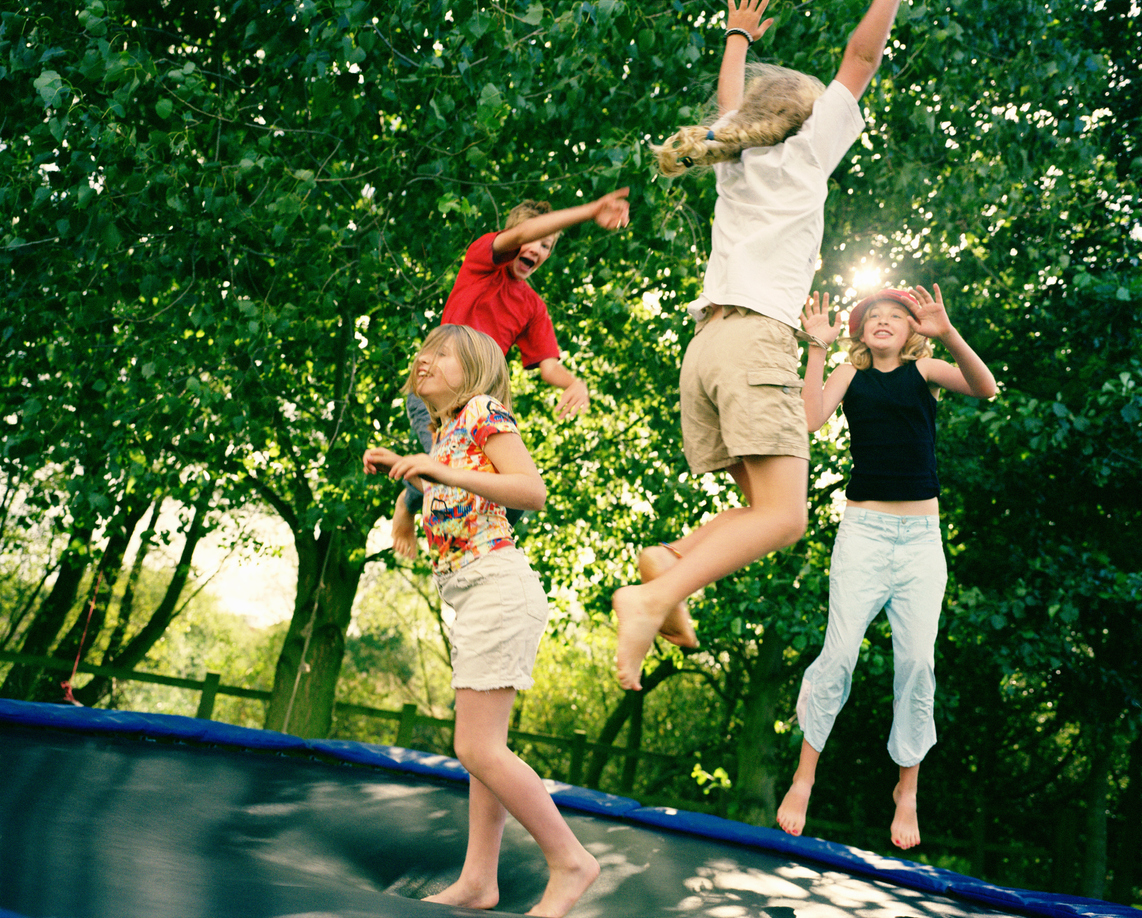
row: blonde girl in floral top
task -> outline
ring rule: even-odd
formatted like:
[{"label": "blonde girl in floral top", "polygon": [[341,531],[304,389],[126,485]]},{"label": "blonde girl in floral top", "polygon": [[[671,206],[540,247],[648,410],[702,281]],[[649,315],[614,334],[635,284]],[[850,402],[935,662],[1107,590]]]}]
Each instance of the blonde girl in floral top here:
[{"label": "blonde girl in floral top", "polygon": [[436,581],[444,601],[456,612],[451,634],[453,681],[456,697],[455,751],[470,775],[469,839],[464,865],[456,882],[427,900],[449,905],[488,909],[498,904],[498,860],[506,813],[513,815],[535,839],[546,858],[551,876],[541,900],[528,914],[562,918],[599,874],[599,865],[575,838],[537,774],[507,747],[509,719],[517,690],[532,687],[531,670],[548,615],[546,596],[539,578],[515,543],[504,508],[539,510],[545,503],[546,487],[520,436],[511,412],[508,372],[503,353],[492,337],[464,326],[444,325],[430,332],[415,360],[405,391],[414,392],[429,406],[435,441],[430,455],[401,456],[385,448],[371,448],[364,453],[364,469],[370,474],[386,469],[390,478],[407,481],[425,494],[423,519]]}]

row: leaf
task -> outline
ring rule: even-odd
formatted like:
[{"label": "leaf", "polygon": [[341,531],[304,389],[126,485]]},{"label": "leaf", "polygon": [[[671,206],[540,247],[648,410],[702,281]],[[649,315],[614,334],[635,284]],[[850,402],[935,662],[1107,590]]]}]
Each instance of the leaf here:
[{"label": "leaf", "polygon": [[46,70],[36,77],[33,84],[45,106],[52,108],[57,107],[66,88],[58,72],[51,70]]}]

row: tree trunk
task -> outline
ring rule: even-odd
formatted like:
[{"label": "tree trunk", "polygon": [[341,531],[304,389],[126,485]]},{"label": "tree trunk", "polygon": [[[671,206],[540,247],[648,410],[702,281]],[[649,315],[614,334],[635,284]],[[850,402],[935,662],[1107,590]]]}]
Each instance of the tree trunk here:
[{"label": "tree trunk", "polygon": [[757,656],[750,668],[747,694],[743,701],[743,720],[738,749],[738,775],[734,787],[738,810],[737,818],[750,824],[772,826],[776,825],[776,736],[774,725],[777,720],[777,702],[782,679],[782,659],[785,645],[773,628],[766,628]]},{"label": "tree trunk", "polygon": [[[608,716],[595,742],[605,746],[611,746],[626,722],[641,706],[648,693],[678,671],[673,659],[665,659],[653,671],[642,678],[642,692],[628,691],[624,693],[619,703]],[[610,759],[610,753],[604,749],[597,749],[593,754],[584,782],[585,786],[591,788],[599,788],[604,770]]]},{"label": "tree trunk", "polygon": [[1109,900],[1124,904],[1134,904],[1134,888],[1142,879],[1142,731],[1131,742],[1127,770],[1127,782],[1116,816],[1116,842],[1113,860],[1113,878],[1109,893]]},{"label": "tree trunk", "polygon": [[[84,652],[90,648],[102,629],[105,622],[112,594],[121,572],[124,558],[135,530],[148,506],[147,502],[131,502],[129,496],[125,496],[126,505],[121,505],[108,528],[108,541],[96,570],[96,581],[90,598],[55,649],[54,655],[67,660],[79,660]],[[58,673],[46,672],[41,674],[30,693],[31,699],[39,701],[57,701],[60,696]]]},{"label": "tree trunk", "polygon": [[[175,572],[159,605],[152,614],[146,625],[112,658],[104,657],[103,666],[128,669],[134,668],[145,656],[164,632],[179,611],[179,599],[191,572],[193,554],[206,529],[206,520],[214,493],[214,486],[205,483],[203,489],[195,503],[195,514],[187,531],[185,541]],[[93,705],[107,695],[112,684],[108,677],[97,676],[74,694],[77,700],[86,705]]]},{"label": "tree trunk", "polygon": [[353,603],[362,570],[366,534],[352,529],[347,524],[338,530],[321,533],[317,539],[308,534],[294,533],[299,565],[297,598],[291,623],[278,661],[265,723],[265,728],[294,734],[306,738],[324,738],[330,733],[336,689],[343,657],[346,631],[350,622]]},{"label": "tree trunk", "polygon": [[1083,849],[1081,895],[1101,900],[1105,894],[1107,866],[1108,791],[1110,775],[1112,748],[1106,737],[1107,731],[1099,729],[1095,731],[1096,739],[1091,748],[1090,769],[1084,789],[1086,801],[1085,842]]},{"label": "tree trunk", "polygon": [[[22,653],[39,656],[47,655],[54,644],[74,605],[82,579],[86,573],[90,559],[89,547],[94,526],[84,525],[72,529],[69,535],[69,545],[62,556],[57,577],[50,592],[41,604],[19,647]],[[38,668],[17,664],[12,667],[0,688],[0,696],[20,700],[30,700],[39,673]]]}]

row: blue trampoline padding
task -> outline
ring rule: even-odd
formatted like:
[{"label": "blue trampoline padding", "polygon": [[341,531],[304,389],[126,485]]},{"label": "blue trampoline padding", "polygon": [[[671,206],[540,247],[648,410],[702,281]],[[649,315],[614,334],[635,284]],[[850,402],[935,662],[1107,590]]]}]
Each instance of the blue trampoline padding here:
[{"label": "blue trampoline padding", "polygon": [[[1086,898],[1000,887],[946,870],[810,837],[794,837],[777,830],[748,825],[715,816],[662,807],[641,807],[638,801],[551,781],[546,782],[556,802],[569,808],[723,842],[729,842],[812,861],[917,890],[956,897],[985,906],[1019,910],[1030,915],[1064,918],[1140,918],[1138,909]],[[467,773],[457,760],[446,756],[389,746],[340,740],[306,740],[287,734],[174,715],[150,714],[0,699],[0,721],[30,726],[40,726],[97,733],[114,733],[283,753],[288,752],[456,781],[467,781]],[[1,910],[0,918],[20,918]]]}]

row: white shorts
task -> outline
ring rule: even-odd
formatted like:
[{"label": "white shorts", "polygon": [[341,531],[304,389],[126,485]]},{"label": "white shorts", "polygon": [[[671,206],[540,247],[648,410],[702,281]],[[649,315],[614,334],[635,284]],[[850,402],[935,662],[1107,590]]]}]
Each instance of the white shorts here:
[{"label": "white shorts", "polygon": [[505,688],[530,689],[535,682],[531,676],[539,643],[548,621],[547,598],[538,574],[532,569],[524,552],[513,546],[495,550],[455,572],[438,579],[437,583],[442,599],[456,612],[451,634],[452,688],[486,691]]}]

